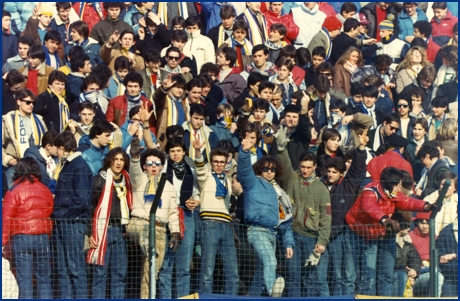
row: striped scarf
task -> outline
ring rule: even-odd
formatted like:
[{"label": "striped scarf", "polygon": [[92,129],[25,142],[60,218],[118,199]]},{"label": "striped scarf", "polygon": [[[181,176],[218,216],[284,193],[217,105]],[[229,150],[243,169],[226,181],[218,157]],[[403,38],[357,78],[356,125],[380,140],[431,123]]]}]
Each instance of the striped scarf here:
[{"label": "striped scarf", "polygon": [[[158,2],[158,15],[160,19],[163,24],[168,25],[169,20],[168,15],[168,7],[167,9],[168,2]],[[178,11],[177,16],[180,16],[187,20],[188,16],[188,13],[187,2],[177,2],[178,7]]]},{"label": "striped scarf", "polygon": [[115,82],[117,86],[117,90],[116,95],[113,95],[112,98],[117,97],[115,96],[120,96],[124,94],[126,89],[125,85],[124,85],[122,80],[120,79],[116,73],[112,76],[113,81]]},{"label": "striped scarf", "polygon": [[[253,45],[264,44],[267,39],[268,35],[267,26],[265,17],[263,17],[263,28],[261,29],[256,15],[255,15],[248,9],[246,9],[243,14],[243,16],[248,25],[249,29],[249,39],[252,43]],[[259,14],[261,14],[260,11]]]},{"label": "striped scarf", "polygon": [[[102,8],[99,2],[91,2],[93,9],[95,9],[99,16],[102,21],[104,18],[102,10]],[[86,8],[86,2],[80,2],[79,11],[80,12],[79,14],[80,20],[83,20],[84,12]]]},{"label": "striped scarf", "polygon": [[131,210],[133,205],[132,196],[132,192],[129,174],[124,169],[122,172],[122,183],[119,184],[114,182],[113,177],[113,173],[110,168],[105,172],[100,172],[106,181],[97,205],[95,210],[94,217],[92,221],[92,235],[95,240],[97,245],[97,249],[89,249],[86,261],[91,264],[100,265],[105,265],[104,259],[107,248],[107,230],[109,222],[112,205],[113,191],[114,186],[120,202],[121,215],[121,224],[127,224],[129,217],[129,210]]},{"label": "striped scarf", "polygon": [[50,95],[54,95],[58,98],[59,102],[60,122],[59,132],[62,132],[67,126],[69,119],[70,114],[68,105],[65,100],[65,95],[64,97],[65,89],[60,95],[50,88],[48,88],[47,91]]},{"label": "striped scarf", "polygon": [[[15,135],[17,143],[18,153],[19,158],[22,158],[27,148],[31,147],[30,142],[30,137],[26,137],[28,131],[25,127],[24,121],[24,117],[20,115],[17,109],[14,116],[14,127]],[[32,136],[34,141],[34,145],[40,145],[42,137],[45,132],[45,127],[43,123],[39,120],[38,116],[31,112],[30,118],[30,122],[32,130]]]},{"label": "striped scarf", "polygon": [[[209,141],[206,140],[210,137],[206,137],[203,126],[201,126],[199,130],[200,140],[202,141],[206,141],[205,145],[203,147],[200,151],[202,152],[205,148],[206,154],[207,162],[211,162],[210,159],[210,146]],[[198,132],[194,135],[195,131],[192,127],[190,122],[188,122],[188,127],[190,134],[190,136],[189,157],[193,160],[197,159],[196,158],[195,149],[193,146],[193,141],[195,140],[195,136],[199,133]]]}]

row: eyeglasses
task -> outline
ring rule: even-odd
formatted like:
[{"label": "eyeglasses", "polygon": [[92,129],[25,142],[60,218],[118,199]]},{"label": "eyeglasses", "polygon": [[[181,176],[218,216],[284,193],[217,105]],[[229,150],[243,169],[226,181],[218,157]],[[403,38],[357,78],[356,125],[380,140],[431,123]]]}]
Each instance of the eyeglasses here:
[{"label": "eyeglasses", "polygon": [[170,60],[176,61],[180,58],[178,57],[168,56],[169,61]]},{"label": "eyeglasses", "polygon": [[390,126],[390,130],[392,131],[396,131],[399,130],[399,127],[396,127]]},{"label": "eyeglasses", "polygon": [[407,108],[410,106],[407,104],[399,104],[398,103],[397,108]]},{"label": "eyeglasses", "polygon": [[153,165],[157,166],[157,167],[162,165],[161,161],[148,161],[145,163],[148,167],[152,167]]},{"label": "eyeglasses", "polygon": [[25,100],[21,100],[21,102],[25,102],[27,106],[28,105],[34,104],[35,101]]},{"label": "eyeglasses", "polygon": [[269,172],[269,171],[273,173],[277,172],[276,171],[276,168],[272,167],[272,168],[267,167],[263,167],[262,170],[262,172]]},{"label": "eyeglasses", "polygon": [[212,163],[218,165],[224,165],[228,163],[225,161],[217,161],[213,160]]}]

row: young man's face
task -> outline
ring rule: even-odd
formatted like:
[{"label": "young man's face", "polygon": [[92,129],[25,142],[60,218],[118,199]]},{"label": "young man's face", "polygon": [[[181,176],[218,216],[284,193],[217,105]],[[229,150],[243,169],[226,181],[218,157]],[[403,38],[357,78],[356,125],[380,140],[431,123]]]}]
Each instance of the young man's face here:
[{"label": "young man's face", "polygon": [[115,175],[118,175],[123,171],[125,164],[124,158],[122,154],[121,153],[117,153],[114,157],[110,167],[112,171]]},{"label": "young man's face", "polygon": [[73,42],[79,42],[84,40],[84,36],[80,35],[78,32],[73,29],[72,29],[70,33],[71,38]]},{"label": "young man's face", "polygon": [[404,4],[404,8],[406,12],[409,16],[413,16],[415,14],[417,6],[413,4]]},{"label": "young man's face", "polygon": [[335,109],[331,109],[330,112],[331,114],[334,113],[341,117],[344,117],[346,115],[346,111],[342,111],[338,108],[333,108]]},{"label": "young man's face", "polygon": [[51,21],[51,16],[43,14],[38,17],[38,19],[40,24],[44,27],[48,27]]},{"label": "young man's face", "polygon": [[277,71],[278,75],[278,79],[281,81],[285,81],[284,80],[288,79],[290,72],[287,67],[287,66],[282,65],[284,66],[279,67]]},{"label": "young man's face", "polygon": [[29,59],[29,64],[30,68],[35,70],[36,69],[39,67],[42,62],[39,58],[29,58],[28,61]]},{"label": "young man's face", "polygon": [[10,87],[10,86],[7,85],[9,84],[6,84],[7,88],[13,93],[17,93],[22,87],[22,83],[17,83],[19,84],[16,84]]},{"label": "young man's face", "polygon": [[129,72],[129,70],[127,69],[118,69],[117,71],[116,69],[116,74],[117,74],[119,78],[123,80]]},{"label": "young man's face", "polygon": [[99,145],[101,147],[107,146],[109,143],[111,139],[111,134],[113,134],[109,132],[105,132],[100,135],[96,135],[96,138],[95,138],[97,145]]},{"label": "young man's face", "polygon": [[444,117],[445,113],[447,109],[447,107],[436,107],[432,106],[432,108],[433,116],[437,118],[441,118]]},{"label": "young man's face", "polygon": [[66,9],[60,8],[58,12],[58,15],[62,22],[67,23],[67,22],[69,19],[70,12],[70,8]]},{"label": "young man's face", "polygon": [[344,11],[341,14],[344,19],[348,19],[353,18],[353,17],[356,13],[356,11],[348,12],[348,13]]},{"label": "young man's face", "polygon": [[429,234],[430,229],[429,222],[426,220],[423,220],[419,221],[417,226],[419,230],[421,233],[426,235]]},{"label": "young man's face", "polygon": [[156,34],[158,30],[158,26],[156,24],[152,24],[147,26],[148,31],[152,34]]},{"label": "young man's face", "polygon": [[315,162],[311,161],[303,161],[299,163],[299,171],[301,175],[303,178],[307,178],[311,176],[314,171],[316,167],[316,166]]},{"label": "young man's face", "polygon": [[84,67],[79,69],[79,71],[85,74],[90,73],[92,69],[92,65],[91,65],[89,60],[88,60],[86,61],[85,62]]},{"label": "young man's face", "polygon": [[224,66],[229,65],[230,61],[225,59],[225,54],[221,52],[219,53],[218,54],[216,58],[216,64],[219,66]]},{"label": "young man's face", "polygon": [[134,43],[134,39],[133,35],[128,33],[129,34],[125,34],[119,41],[121,47],[128,49],[132,47]]},{"label": "young man's face", "polygon": [[327,169],[327,174],[329,183],[332,183],[330,184],[337,182],[343,174],[342,174],[336,169],[332,167],[331,167]]},{"label": "young man's face", "polygon": [[21,100],[17,100],[18,109],[21,114],[27,116],[31,114],[33,110],[34,104],[35,101],[29,96]]},{"label": "young man's face", "polygon": [[409,105],[407,100],[401,99],[398,102],[397,106],[398,114],[402,117],[408,116],[409,112]]},{"label": "young man's face", "polygon": [[374,97],[368,96],[364,96],[363,99],[364,104],[367,108],[371,108],[375,103],[376,102],[376,98]]},{"label": "young man's face", "polygon": [[3,30],[7,30],[10,29],[11,19],[11,17],[9,16],[5,16],[3,17],[2,18],[2,28]]},{"label": "young man's face", "polygon": [[281,15],[283,4],[283,2],[271,2],[270,5],[271,10],[276,14],[279,15]]},{"label": "young man's face", "polygon": [[172,40],[171,43],[172,46],[176,47],[181,51],[182,51],[184,47],[186,42],[182,41],[176,41]]},{"label": "young man's face", "polygon": [[247,6],[251,11],[255,12],[259,12],[260,10],[261,3],[259,2],[246,2]]},{"label": "young man's face", "polygon": [[254,109],[253,114],[255,120],[258,121],[263,121],[265,119],[267,112],[265,110],[261,109]]},{"label": "young man's face", "polygon": [[421,33],[418,28],[414,28],[414,29],[413,33],[414,37],[425,38],[424,34]]},{"label": "young man's face", "polygon": [[65,82],[57,81],[59,80],[54,80],[52,84],[48,86],[52,89],[52,90],[58,94],[60,94],[64,91],[65,87]]},{"label": "young man's face", "polygon": [[317,68],[320,64],[324,62],[326,60],[321,56],[317,55],[313,55],[312,58],[312,63],[314,68]]},{"label": "young man's face", "polygon": [[354,102],[359,103],[361,103],[363,100],[363,96],[361,94],[357,94],[352,96]]},{"label": "young man's face", "polygon": [[143,2],[143,5],[144,9],[149,10],[147,11],[151,11],[153,9],[154,3],[155,2]]},{"label": "young man's face", "polygon": [[265,65],[268,58],[268,54],[266,55],[265,55],[263,50],[259,50],[261,51],[256,52],[253,56],[254,63],[256,67],[256,68],[260,68],[264,66]]},{"label": "young man's face", "polygon": [[189,101],[192,103],[199,103],[201,99],[202,92],[202,88],[200,87],[193,87],[188,93]]},{"label": "young man's face", "polygon": [[179,64],[178,62],[180,55],[178,52],[172,51],[166,56],[166,62],[169,68],[171,69],[175,69],[178,65]]},{"label": "young man's face", "polygon": [[191,25],[186,27],[187,32],[191,34],[195,32],[200,30],[199,26],[196,23],[195,25]]},{"label": "young man's face", "polygon": [[170,93],[171,93],[173,97],[177,99],[177,98],[181,97],[182,93],[183,93],[184,89],[183,87],[174,87],[174,86],[170,88]]},{"label": "young man's face", "polygon": [[185,155],[185,152],[182,147],[178,146],[170,149],[168,153],[169,157],[172,161],[177,163],[180,162],[181,162]]},{"label": "young man's face", "polygon": [[96,113],[92,110],[85,108],[79,114],[81,122],[84,125],[90,125],[93,121],[95,114]]},{"label": "young man's face", "polygon": [[422,98],[421,96],[413,95],[412,94],[411,98],[413,106],[421,106],[422,104]]},{"label": "young man's face", "polygon": [[421,124],[417,123],[412,129],[413,135],[415,140],[418,141],[425,137],[425,136],[427,132],[422,126]]},{"label": "young man's face", "polygon": [[243,42],[245,39],[247,34],[245,30],[239,29],[238,29],[233,32],[234,39],[240,42]]},{"label": "young man's face", "polygon": [[212,157],[211,162],[212,169],[215,173],[219,174],[223,173],[227,164],[227,157],[225,156],[216,155]]},{"label": "young man's face", "polygon": [[48,50],[50,54],[54,54],[58,48],[58,47],[60,43],[57,41],[50,39],[48,39],[44,44],[45,46]]},{"label": "young man's face", "polygon": [[109,7],[107,11],[107,16],[108,14],[109,18],[114,20],[118,19],[119,16],[121,11],[120,7]]},{"label": "young man's face", "polygon": [[437,8],[433,10],[434,12],[435,18],[439,20],[443,19],[446,16],[447,12],[447,8],[445,9]]},{"label": "young man's face", "polygon": [[268,87],[259,92],[259,95],[260,93],[259,97],[264,99],[268,101],[269,102],[270,102],[273,94],[273,90],[270,88]]},{"label": "young man's face", "polygon": [[326,141],[325,145],[325,149],[330,152],[333,153],[335,153],[339,147],[340,139],[339,137],[333,137],[335,138],[330,138],[330,139]]},{"label": "young man's face", "polygon": [[45,147],[45,148],[51,156],[57,156],[58,154],[58,148],[54,145],[47,144]]},{"label": "young man's face", "polygon": [[95,83],[92,83],[88,84],[88,85],[84,92],[88,92],[95,91],[99,90],[100,88],[99,84]]},{"label": "young man's face", "polygon": [[28,57],[28,55],[27,54],[30,47],[28,44],[18,43],[18,52],[19,56],[23,59],[27,59]]},{"label": "young man's face", "polygon": [[160,61],[156,62],[147,62],[146,64],[146,68],[148,68],[148,70],[152,73],[157,73],[159,71],[160,65]]},{"label": "young man's face", "polygon": [[182,25],[178,24],[176,24],[175,26],[174,24],[173,30],[184,30],[184,27]]},{"label": "young man's face", "polygon": [[316,4],[316,2],[304,2],[304,5],[309,9],[313,9]]},{"label": "young man's face", "polygon": [[143,166],[144,171],[149,175],[152,176],[159,175],[161,172],[163,168],[160,158],[159,158],[155,156],[148,156],[144,165]]},{"label": "young man's face", "polygon": [[229,17],[231,18],[222,19],[222,23],[223,27],[227,30],[230,30],[232,26],[235,19],[235,17]]},{"label": "young man's face", "polygon": [[280,93],[275,93],[277,94],[273,94],[272,97],[271,102],[275,108],[279,108],[282,102],[282,94]]},{"label": "young man's face", "polygon": [[272,30],[269,35],[269,41],[273,43],[279,43],[284,37],[284,36],[280,34],[277,30]]},{"label": "young man's face", "polygon": [[396,131],[398,131],[400,126],[398,122],[394,121],[390,122],[392,123],[387,123],[385,120],[382,125],[382,128],[383,126],[385,136],[389,136],[388,137],[396,133]]},{"label": "young man's face", "polygon": [[238,195],[240,195],[242,191],[242,187],[240,182],[238,182],[236,173],[232,178],[232,184],[231,182],[232,190],[233,194]]},{"label": "young man's face", "polygon": [[251,91],[253,95],[258,96],[259,94],[258,90],[260,83],[261,82],[258,82],[253,85],[250,85],[250,93]]},{"label": "young man's face", "polygon": [[138,96],[141,91],[141,87],[138,82],[134,82],[128,81],[126,88],[127,91],[130,96]]},{"label": "young man's face", "polygon": [[381,38],[383,38],[387,37],[393,33],[393,31],[391,30],[379,30],[379,34]]},{"label": "young man's face", "polygon": [[286,112],[285,118],[286,126],[289,128],[294,128],[298,126],[299,120],[299,113],[292,112],[288,112],[287,114]]},{"label": "young man's face", "polygon": [[428,89],[432,86],[433,82],[434,81],[428,81],[424,79],[420,78],[419,81],[420,86],[423,88]]},{"label": "young man's face", "polygon": [[272,181],[276,176],[276,166],[274,165],[270,165],[266,164],[262,169],[261,173],[261,177],[268,181]]}]

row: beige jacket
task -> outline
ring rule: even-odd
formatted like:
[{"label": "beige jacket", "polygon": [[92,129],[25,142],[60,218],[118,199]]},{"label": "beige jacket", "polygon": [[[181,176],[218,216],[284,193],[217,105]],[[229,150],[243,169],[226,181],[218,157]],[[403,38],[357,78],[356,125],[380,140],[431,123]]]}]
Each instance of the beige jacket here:
[{"label": "beige jacket", "polygon": [[[110,48],[107,47],[107,43],[103,43],[105,44],[100,48],[99,54],[101,58],[108,66],[113,72],[115,72],[114,65],[115,59],[123,55],[121,51],[122,50]],[[140,71],[140,70],[145,68],[144,59],[138,54],[134,53],[134,62],[132,62],[132,67],[134,71]]]},{"label": "beige jacket", "polygon": [[[444,203],[437,215],[435,221],[435,235],[438,236],[442,229],[446,226],[452,223],[456,220],[457,216],[458,200],[458,194],[455,192],[447,203],[445,198]],[[434,204],[439,196],[439,190],[438,190],[425,197],[424,201]]]}]

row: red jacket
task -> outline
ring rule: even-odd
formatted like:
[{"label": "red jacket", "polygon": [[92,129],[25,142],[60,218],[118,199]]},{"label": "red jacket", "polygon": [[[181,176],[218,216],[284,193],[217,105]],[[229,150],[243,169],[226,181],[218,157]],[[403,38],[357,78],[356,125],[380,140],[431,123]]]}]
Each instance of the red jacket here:
[{"label": "red jacket", "polygon": [[442,46],[446,44],[453,34],[453,28],[455,24],[459,20],[449,11],[447,11],[446,15],[443,19],[439,21],[433,17],[430,22],[432,26],[432,35],[433,39],[438,45]]},{"label": "red jacket", "polygon": [[305,78],[306,73],[305,70],[295,65],[292,71],[292,75],[293,81],[294,81],[296,85],[300,87],[302,80],[306,79]]},{"label": "red jacket", "polygon": [[368,163],[367,170],[371,176],[372,181],[380,181],[380,176],[383,170],[387,167],[394,167],[403,170],[408,171],[413,178],[412,165],[407,161],[398,153],[396,151],[388,150],[382,155],[374,158]]},{"label": "red jacket", "polygon": [[353,206],[348,212],[345,217],[347,225],[357,234],[367,240],[373,240],[378,239],[382,236],[385,236],[385,228],[381,223],[381,218],[391,218],[395,210],[398,209],[405,211],[424,211],[424,206],[427,202],[405,196],[400,191],[395,198],[389,198],[385,193],[379,182],[370,182],[364,189],[358,197]]},{"label": "red jacket", "polygon": [[3,224],[2,231],[2,247],[9,241],[10,237],[19,234],[50,234],[53,228],[53,224],[50,218],[53,211],[54,201],[51,191],[36,178],[34,176],[35,182],[24,181],[20,183],[15,182],[11,189],[7,190],[4,200],[2,211],[2,220]]},{"label": "red jacket", "polygon": [[442,48],[437,44],[435,43],[431,37],[430,37],[427,42],[427,48],[426,53],[428,61],[432,62],[430,63],[435,63],[437,52]]},{"label": "red jacket", "polygon": [[327,17],[330,16],[336,16],[337,13],[333,7],[333,6],[326,2],[317,2],[319,6],[319,10],[325,13]]},{"label": "red jacket", "polygon": [[415,248],[419,254],[422,261],[425,260],[430,260],[430,240],[429,233],[425,235],[425,234],[421,233],[419,229],[415,228],[414,230],[409,232],[409,235],[412,240],[412,243]]},{"label": "red jacket", "polygon": [[[102,20],[106,17],[107,13],[103,7],[103,2],[96,2],[94,3],[99,3],[99,13],[98,11],[93,5],[89,5],[89,3],[83,2],[75,2],[73,6],[73,7],[75,11],[79,16],[82,21],[86,22],[88,26],[89,31],[90,33],[95,24]],[[80,12],[80,8],[82,8],[82,12]]]},{"label": "red jacket", "polygon": [[[123,125],[129,113],[128,110],[128,102],[126,94],[124,94],[114,98],[110,100],[106,113],[107,121],[116,123],[120,127]],[[147,103],[149,104],[149,110],[152,109],[152,103],[145,97],[141,95],[141,100],[144,104]]]},{"label": "red jacket", "polygon": [[267,28],[270,29],[271,25],[275,24],[276,23],[280,23],[286,26],[287,30],[286,36],[285,38],[286,42],[290,42],[294,41],[297,37],[299,33],[299,28],[295,22],[294,21],[291,15],[287,14],[280,16],[276,14],[271,10],[267,10],[264,14],[266,18],[267,24]]}]

